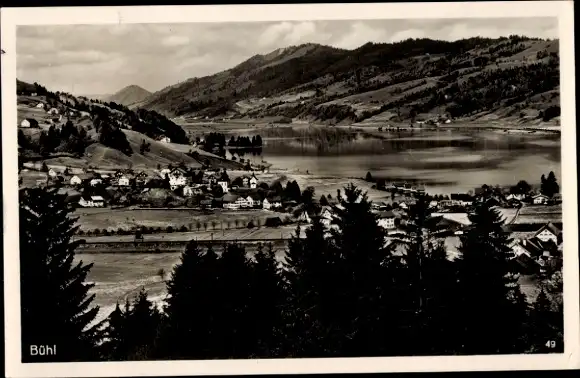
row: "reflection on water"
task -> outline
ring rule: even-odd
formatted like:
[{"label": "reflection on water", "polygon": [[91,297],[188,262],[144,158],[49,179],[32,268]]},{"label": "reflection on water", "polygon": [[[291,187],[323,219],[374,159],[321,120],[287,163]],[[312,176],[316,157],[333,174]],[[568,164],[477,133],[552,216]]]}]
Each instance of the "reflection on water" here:
[{"label": "reflection on water", "polygon": [[261,156],[248,157],[257,161],[264,159],[276,167],[304,172],[308,170],[311,174],[347,177],[363,177],[368,170],[376,177],[409,179],[415,181],[433,182],[428,190],[434,192],[466,191],[485,184],[513,185],[522,178],[533,184],[538,183],[542,174],[554,171],[560,180],[560,134],[520,134],[491,131],[458,132],[439,131],[421,132],[382,133],[379,137],[359,133],[342,140],[310,137],[265,139]]}]

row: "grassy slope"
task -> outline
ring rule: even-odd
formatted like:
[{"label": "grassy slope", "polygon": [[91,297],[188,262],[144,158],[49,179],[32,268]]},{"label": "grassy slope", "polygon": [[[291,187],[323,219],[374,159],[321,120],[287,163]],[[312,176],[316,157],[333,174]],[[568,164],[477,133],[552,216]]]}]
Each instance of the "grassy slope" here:
[{"label": "grassy slope", "polygon": [[[95,143],[89,146],[81,158],[65,157],[50,158],[45,160],[47,165],[57,167],[95,167],[103,169],[114,169],[132,167],[138,169],[156,169],[158,165],[178,164],[182,162],[193,168],[199,168],[204,163],[213,167],[220,168],[235,169],[241,167],[239,163],[228,161],[216,155],[198,149],[191,146],[171,143],[162,143],[152,139],[145,135],[131,130],[123,129],[134,153],[128,156],[115,149],[110,148],[99,143]],[[39,129],[30,129],[22,128],[23,132],[33,140],[39,138],[41,130],[47,130],[51,126],[48,122],[49,117],[45,110],[30,107],[29,103],[34,105],[41,101],[46,101],[45,96],[17,96],[17,118],[19,122],[25,118],[33,118],[39,122]],[[97,140],[98,136],[94,129],[90,117],[83,116],[72,119],[73,125],[85,128],[93,140]],[[150,145],[150,151],[140,154],[140,147],[143,140]],[[186,154],[190,151],[197,151],[201,159],[194,159]],[[27,83],[18,81],[19,86],[26,87]]]},{"label": "grassy slope", "polygon": [[[528,40],[521,42],[526,48],[509,56],[498,57],[495,63],[473,69],[470,64],[477,56],[490,57],[488,50],[506,42],[505,40],[481,41],[471,42],[456,42],[441,47],[427,44],[416,50],[409,41],[399,45],[385,44],[368,44],[352,51],[342,50],[316,45],[299,46],[275,51],[265,56],[257,56],[229,70],[207,77],[191,79],[158,92],[139,105],[173,116],[188,108],[186,103],[218,100],[223,104],[228,104],[220,114],[233,114],[237,117],[247,115],[251,118],[259,118],[270,115],[281,114],[289,108],[294,110],[288,113],[297,118],[312,121],[316,119],[307,111],[310,106],[325,108],[334,105],[344,105],[350,107],[357,115],[366,110],[374,110],[388,102],[425,88],[439,84],[441,76],[430,74],[446,52],[452,64],[468,63],[468,67],[455,69],[458,74],[456,82],[460,84],[484,72],[511,67],[519,67],[537,62],[536,53],[545,50],[549,53],[558,51],[558,41]],[[469,120],[488,120],[508,118],[516,122],[532,122],[540,110],[559,103],[559,91],[556,87],[552,92],[534,96],[514,105],[500,107],[489,113],[472,114]],[[383,121],[391,119],[396,113],[395,109],[389,109],[372,117],[366,121]],[[412,79],[393,85],[388,85],[387,80],[406,74],[413,74],[421,79]],[[187,110],[182,114],[205,115],[216,106],[209,104],[201,109]],[[356,87],[354,69],[360,69],[363,89],[353,91]],[[409,101],[402,106],[408,108],[413,104],[427,102],[430,93],[421,98]],[[424,118],[444,112],[446,106],[439,106],[424,114]],[[313,90],[318,86],[325,94],[338,96],[327,101]],[[416,86],[423,78],[428,82],[424,85]],[[403,117],[408,117],[408,109],[404,113]],[[522,111],[527,117],[520,118]],[[443,94],[443,87],[437,90]]]}]

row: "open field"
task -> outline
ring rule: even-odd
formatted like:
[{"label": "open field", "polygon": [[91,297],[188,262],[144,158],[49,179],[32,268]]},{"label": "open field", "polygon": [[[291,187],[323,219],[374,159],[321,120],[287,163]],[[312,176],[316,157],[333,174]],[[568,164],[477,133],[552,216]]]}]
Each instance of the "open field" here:
[{"label": "open field", "polygon": [[537,223],[558,222],[562,222],[562,205],[554,205],[550,206],[544,205],[530,205],[522,208],[517,218],[514,222],[514,224],[533,224]]},{"label": "open field", "polygon": [[[296,225],[283,226],[277,227],[255,227],[251,229],[247,228],[223,229],[218,225],[214,231],[211,227],[207,230],[184,232],[162,233],[148,234],[144,235],[144,241],[149,242],[158,242],[187,241],[195,239],[199,241],[245,241],[249,240],[254,241],[262,240],[266,241],[271,240],[279,240],[288,239],[295,234],[296,229]],[[105,236],[76,237],[79,239],[83,239],[88,243],[133,243],[134,239],[134,235],[111,235]]]},{"label": "open field", "polygon": [[78,222],[81,230],[106,229],[110,230],[127,229],[134,227],[158,227],[165,228],[169,226],[176,228],[183,226],[195,228],[198,221],[202,224],[202,229],[204,223],[208,223],[208,230],[212,228],[211,221],[217,222],[216,228],[221,228],[221,222],[226,229],[228,220],[230,224],[230,228],[235,226],[238,220],[240,227],[245,227],[250,220],[264,224],[266,218],[278,216],[283,220],[290,214],[264,210],[224,210],[220,209],[204,211],[186,208],[160,209],[149,209],[131,208],[121,209],[93,208],[91,209],[77,209],[73,215],[79,218]]}]

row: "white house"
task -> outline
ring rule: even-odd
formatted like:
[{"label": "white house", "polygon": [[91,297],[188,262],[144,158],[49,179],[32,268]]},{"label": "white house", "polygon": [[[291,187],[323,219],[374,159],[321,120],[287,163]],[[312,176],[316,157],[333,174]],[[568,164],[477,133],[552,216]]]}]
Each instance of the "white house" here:
[{"label": "white house", "polygon": [[265,198],[262,203],[262,204],[263,209],[269,210],[274,208],[278,208],[282,207],[281,197],[274,197],[272,198]]},{"label": "white house", "polygon": [[171,139],[169,137],[165,136],[159,139],[159,141],[163,143],[170,143],[171,141]]},{"label": "white house", "polygon": [[539,230],[538,230],[534,236],[543,242],[552,241],[558,246],[558,240],[562,232],[562,231],[555,226],[555,225],[550,222],[544,226]]},{"label": "white house", "polygon": [[37,104],[36,107],[36,108],[43,109],[44,107],[44,103],[41,102]]},{"label": "white house", "polygon": [[22,120],[20,124],[20,127],[27,128],[38,128],[38,121],[34,120],[36,119],[27,118],[27,119]]},{"label": "white house", "polygon": [[510,195],[506,196],[506,200],[510,201],[511,200],[516,200],[521,201],[525,199],[526,197],[526,195],[524,194],[518,193],[516,194],[508,194]]},{"label": "white house", "polygon": [[[234,210],[240,208],[240,203],[238,202],[238,198],[239,196],[232,194],[227,194],[222,198],[223,204],[223,208],[226,209],[230,209]],[[245,203],[245,200],[243,200],[243,203]]]},{"label": "white house", "polygon": [[104,201],[103,197],[99,196],[82,196],[80,200],[79,201],[79,205],[83,207],[104,207]]},{"label": "white house", "polygon": [[329,206],[324,206],[321,210],[320,215],[320,219],[323,224],[329,227],[333,219],[333,216],[332,211],[331,211]]},{"label": "white house", "polygon": [[408,209],[408,205],[404,202],[400,202],[402,203],[399,203],[399,207],[402,209],[406,209],[404,210]]},{"label": "white house", "polygon": [[104,201],[103,197],[99,196],[91,196],[91,200],[92,200],[95,207],[104,207]]},{"label": "white house", "polygon": [[48,175],[53,178],[57,176],[59,174],[52,168],[50,168],[48,172]]},{"label": "white house", "polygon": [[169,178],[170,185],[175,191],[175,188],[180,187],[186,185],[187,181],[187,179],[182,171],[176,168],[171,171],[168,176]]},{"label": "white house", "polygon": [[102,184],[102,179],[97,177],[98,178],[95,178],[91,179],[90,184],[91,186],[95,186],[101,184]]},{"label": "white house", "polygon": [[396,215],[391,211],[386,211],[379,214],[378,223],[378,225],[386,229],[393,229],[396,227],[395,224]]},{"label": "white house", "polygon": [[70,185],[81,185],[82,183],[82,179],[77,175],[75,175],[71,177],[70,181]]},{"label": "white house", "polygon": [[59,110],[56,108],[52,108],[48,110],[47,113],[50,114],[57,115],[59,114]]},{"label": "white house", "polygon": [[222,187],[222,189],[224,193],[228,193],[229,191],[229,185],[230,181],[228,176],[226,174],[222,174],[222,176],[217,180],[217,184]]},{"label": "white house", "polygon": [[263,209],[268,210],[269,210],[273,207],[272,206],[270,202],[266,197],[262,203],[262,205]]},{"label": "white house", "polygon": [[548,201],[549,199],[550,198],[542,194],[539,194],[532,197],[533,204],[546,204]]},{"label": "white house", "polygon": [[518,256],[524,255],[528,257],[532,257],[529,251],[525,248],[526,240],[521,241],[517,240],[513,240],[510,246],[515,256],[516,257],[520,257]]},{"label": "white house", "polygon": [[161,170],[160,169],[160,173],[159,171],[161,177],[164,178],[171,173],[171,170],[169,168],[165,168]]},{"label": "white house", "polygon": [[129,186],[130,184],[130,180],[128,176],[124,175],[123,175],[118,178],[118,186]]},{"label": "white house", "polygon": [[436,208],[438,205],[438,201],[434,200],[432,200],[431,202],[430,200],[429,207],[430,208]]},{"label": "white house", "polygon": [[250,188],[254,189],[257,188],[258,181],[254,174],[252,174],[252,176],[249,180]]},{"label": "white house", "polygon": [[183,196],[188,197],[190,197],[194,195],[194,192],[192,187],[185,185],[182,190],[183,192]]},{"label": "white house", "polygon": [[258,194],[251,194],[246,197],[246,201],[247,207],[255,207],[263,205],[260,197]]}]

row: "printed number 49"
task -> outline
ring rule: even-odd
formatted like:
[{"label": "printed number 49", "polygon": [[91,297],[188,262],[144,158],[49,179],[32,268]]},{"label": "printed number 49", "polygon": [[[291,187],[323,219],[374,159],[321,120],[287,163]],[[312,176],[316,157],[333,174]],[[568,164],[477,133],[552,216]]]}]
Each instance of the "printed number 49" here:
[{"label": "printed number 49", "polygon": [[545,345],[546,347],[551,348],[555,348],[556,346],[556,342],[552,340],[548,341]]}]

